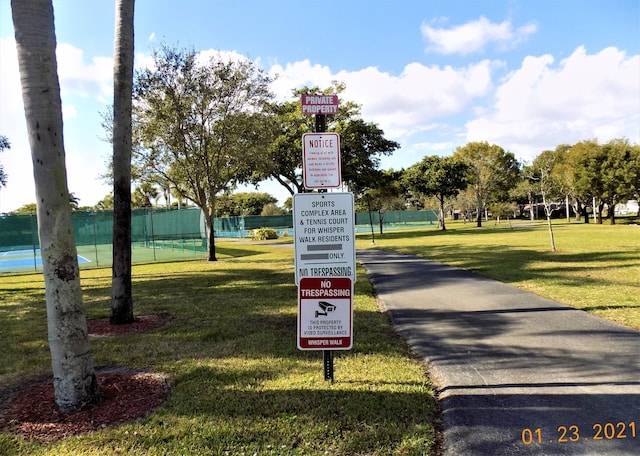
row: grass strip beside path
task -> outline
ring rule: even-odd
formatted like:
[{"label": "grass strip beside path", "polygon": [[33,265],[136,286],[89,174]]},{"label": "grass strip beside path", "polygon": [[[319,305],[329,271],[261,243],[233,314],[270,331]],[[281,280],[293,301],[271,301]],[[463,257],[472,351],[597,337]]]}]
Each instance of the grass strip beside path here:
[{"label": "grass strip beside path", "polygon": [[[220,241],[218,251],[220,261],[210,263],[202,260],[138,265],[133,268],[134,311],[137,315],[168,312],[175,318],[166,326],[145,334],[116,337],[91,338],[95,367],[124,366],[167,374],[172,391],[168,400],[147,419],[114,428],[48,443],[30,441],[4,433],[0,434],[0,455],[112,455],[133,454],[156,455],[254,455],[357,455],[434,455],[437,411],[432,388],[421,365],[413,359],[379,310],[363,270],[359,268],[354,301],[354,349],[335,353],[335,383],[324,382],[322,352],[302,352],[296,349],[296,287],[293,279],[293,249]],[[0,329],[4,345],[0,355],[0,390],[17,387],[24,379],[50,373],[43,281],[40,274],[0,277]],[[89,319],[109,316],[111,269],[82,270],[82,284]]]},{"label": "grass strip beside path", "polygon": [[375,236],[375,245],[371,245],[370,235],[358,235],[358,248],[377,248],[411,254],[455,266],[486,276],[635,329],[640,329],[640,228],[638,224],[620,222],[616,225],[573,222],[552,222],[557,251],[552,253],[546,222],[517,222],[496,224],[491,220],[478,229],[474,223],[448,222],[446,231],[431,229],[391,232]]}]

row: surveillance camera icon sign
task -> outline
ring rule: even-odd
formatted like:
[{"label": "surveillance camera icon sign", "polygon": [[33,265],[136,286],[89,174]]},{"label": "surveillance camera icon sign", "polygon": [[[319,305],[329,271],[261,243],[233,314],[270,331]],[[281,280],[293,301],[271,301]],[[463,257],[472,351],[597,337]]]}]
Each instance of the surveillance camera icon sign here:
[{"label": "surveillance camera icon sign", "polygon": [[319,301],[318,304],[321,309],[321,311],[316,310],[315,313],[315,317],[317,318],[320,316],[328,316],[328,313],[331,312],[335,311],[336,307],[335,305],[325,301]]}]

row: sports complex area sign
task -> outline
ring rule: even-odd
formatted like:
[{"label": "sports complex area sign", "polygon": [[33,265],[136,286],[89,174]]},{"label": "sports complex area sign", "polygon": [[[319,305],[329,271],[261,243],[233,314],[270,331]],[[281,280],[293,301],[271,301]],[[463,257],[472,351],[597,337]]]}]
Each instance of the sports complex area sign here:
[{"label": "sports complex area sign", "polygon": [[354,199],[352,193],[301,193],[293,195],[293,207],[295,262],[295,277],[297,285],[303,277],[329,278],[334,277],[347,277],[356,282],[355,251]]}]

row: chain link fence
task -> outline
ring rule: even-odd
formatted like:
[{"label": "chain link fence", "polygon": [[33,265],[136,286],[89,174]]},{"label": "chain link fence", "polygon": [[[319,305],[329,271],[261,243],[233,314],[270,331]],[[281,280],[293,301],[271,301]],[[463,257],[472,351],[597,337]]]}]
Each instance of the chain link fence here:
[{"label": "chain link fence", "polygon": [[[188,208],[176,210],[148,209],[132,210],[132,262],[165,261],[207,256],[207,238],[203,214],[199,208]],[[41,270],[38,232],[36,215],[0,215],[0,273],[35,271]],[[87,212],[77,211],[73,214],[73,226],[80,267],[112,266],[112,243],[113,213],[109,211]],[[392,230],[418,228],[437,224],[437,212],[432,210],[420,211],[405,211],[357,213],[355,219],[357,232],[379,231],[382,227],[385,231]],[[293,236],[293,221],[291,215],[278,216],[248,216],[216,218],[214,226],[216,236],[220,238],[249,238],[253,229],[274,228],[280,236]]]}]

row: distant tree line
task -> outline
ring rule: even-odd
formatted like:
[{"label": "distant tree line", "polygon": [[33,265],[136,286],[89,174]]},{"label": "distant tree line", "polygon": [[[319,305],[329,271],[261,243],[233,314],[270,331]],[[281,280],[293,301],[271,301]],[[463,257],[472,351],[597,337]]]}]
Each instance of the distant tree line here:
[{"label": "distant tree line", "polygon": [[508,152],[498,145],[481,142],[471,142],[455,150],[451,156],[426,156],[418,163],[405,170],[397,171],[389,170],[378,184],[366,190],[357,201],[359,209],[380,211],[419,208],[434,205],[430,198],[439,206],[441,214],[441,227],[445,230],[444,219],[445,205],[464,214],[473,214],[479,227],[488,211],[502,217],[535,217],[534,208],[542,204],[544,215],[551,218],[559,205],[563,207],[563,212],[572,211],[588,223],[593,212],[598,223],[602,223],[605,209],[611,223],[615,224],[615,206],[640,197],[640,145],[630,143],[627,139],[620,138],[601,144],[596,140],[586,140],[573,145],[560,145],[554,150],[543,151],[529,164],[519,163],[512,152]]}]

